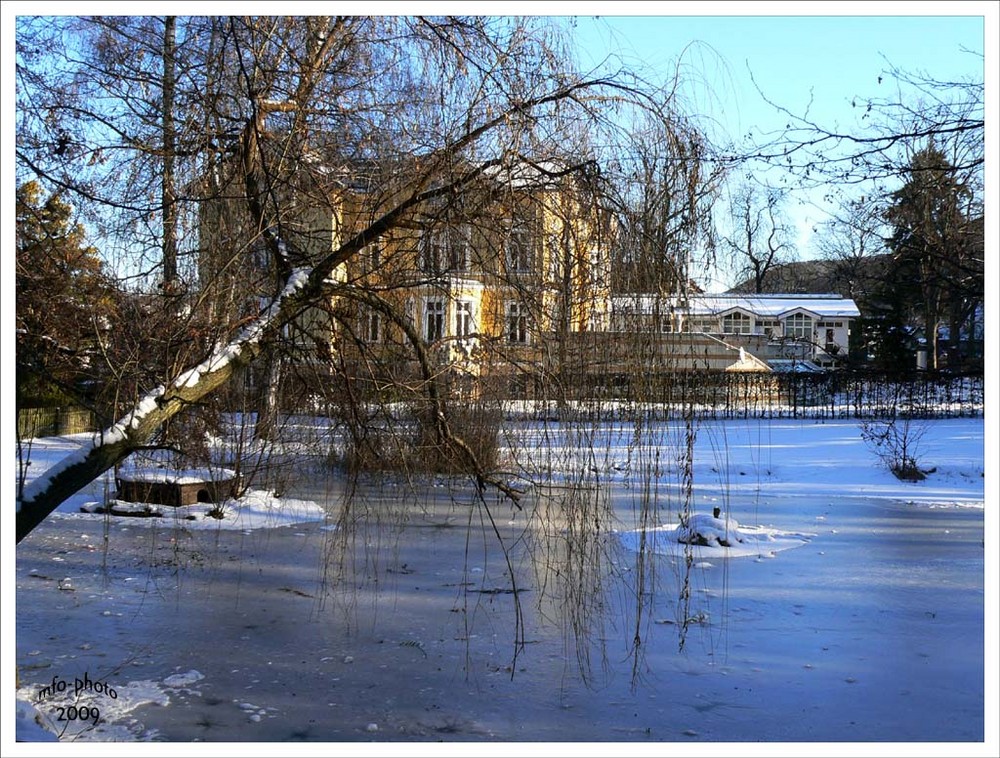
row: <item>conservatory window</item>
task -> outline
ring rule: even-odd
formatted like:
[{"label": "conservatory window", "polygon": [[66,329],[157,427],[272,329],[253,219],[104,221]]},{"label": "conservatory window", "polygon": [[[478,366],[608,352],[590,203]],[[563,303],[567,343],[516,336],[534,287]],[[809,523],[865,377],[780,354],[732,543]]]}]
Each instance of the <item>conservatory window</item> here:
[{"label": "conservatory window", "polygon": [[722,332],[725,334],[734,334],[747,335],[752,333],[753,324],[753,320],[751,316],[740,312],[736,312],[723,316],[722,321]]},{"label": "conservatory window", "polygon": [[785,336],[795,339],[808,341],[812,339],[813,333],[813,319],[807,315],[803,314],[794,314],[785,319]]},{"label": "conservatory window", "polygon": [[769,338],[774,338],[780,336],[781,333],[780,322],[774,319],[759,319],[757,322],[757,331]]}]

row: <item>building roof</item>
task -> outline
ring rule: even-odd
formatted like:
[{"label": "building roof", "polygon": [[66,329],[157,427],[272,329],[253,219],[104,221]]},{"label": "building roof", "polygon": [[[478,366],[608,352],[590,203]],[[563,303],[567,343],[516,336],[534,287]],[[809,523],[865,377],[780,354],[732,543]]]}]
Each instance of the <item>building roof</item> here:
[{"label": "building roof", "polygon": [[740,295],[726,294],[689,296],[685,307],[681,306],[677,298],[646,294],[622,295],[615,298],[613,308],[618,311],[645,314],[659,313],[664,314],[674,311],[682,311],[691,316],[716,316],[737,309],[751,313],[759,317],[779,318],[801,309],[822,318],[860,318],[860,311],[853,300],[832,294],[774,294]]}]

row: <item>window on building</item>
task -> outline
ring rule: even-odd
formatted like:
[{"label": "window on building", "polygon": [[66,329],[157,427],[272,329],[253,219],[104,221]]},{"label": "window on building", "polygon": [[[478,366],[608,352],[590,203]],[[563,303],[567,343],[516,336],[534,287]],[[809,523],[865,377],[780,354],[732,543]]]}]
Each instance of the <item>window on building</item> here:
[{"label": "window on building", "polygon": [[689,331],[693,333],[715,333],[718,328],[718,323],[716,319],[703,317],[695,317],[685,320],[685,331]]},{"label": "window on building", "polygon": [[757,333],[762,334],[770,338],[776,338],[781,336],[781,326],[779,321],[775,319],[758,319],[756,323],[756,329]]},{"label": "window on building", "polygon": [[600,248],[595,245],[590,247],[588,264],[589,264],[588,276],[591,284],[596,287],[601,287],[605,285],[606,281],[606,273],[604,263],[604,257]]},{"label": "window on building", "polygon": [[361,251],[361,259],[363,268],[365,273],[371,273],[376,271],[380,268],[382,261],[382,252],[381,243],[375,242],[364,247]]},{"label": "window on building", "polygon": [[437,227],[428,230],[422,235],[420,257],[420,268],[424,273],[439,274],[449,271],[463,272],[469,269],[471,254],[471,238],[469,225],[457,224]]},{"label": "window on building", "polygon": [[368,310],[365,315],[363,327],[364,331],[364,339],[370,343],[377,343],[382,341],[382,321],[381,314],[374,310]]},{"label": "window on building", "polygon": [[793,339],[811,341],[813,337],[813,319],[809,316],[805,314],[793,314],[785,319],[785,336]]},{"label": "window on building", "polygon": [[517,224],[512,227],[505,244],[505,258],[507,273],[526,273],[532,270],[532,252],[531,245],[532,237],[526,224]]},{"label": "window on building", "polygon": [[442,339],[444,335],[445,305],[444,301],[438,300],[429,300],[425,302],[425,339],[429,342],[434,342]]},{"label": "window on building", "polygon": [[474,331],[472,315],[472,303],[468,301],[458,301],[455,306],[455,334],[458,338],[463,339],[470,337]]},{"label": "window on building", "polygon": [[740,312],[733,312],[722,317],[722,332],[725,334],[731,334],[748,335],[752,333],[753,325],[753,319],[750,315]]},{"label": "window on building", "polygon": [[470,227],[464,224],[449,227],[446,233],[447,247],[447,259],[449,271],[464,272],[469,270],[471,254],[471,240]]},{"label": "window on building", "polygon": [[516,303],[509,303],[507,307],[507,341],[511,343],[523,344],[528,342],[528,313],[526,304]]},{"label": "window on building", "polygon": [[443,271],[446,258],[446,248],[444,236],[437,231],[432,230],[424,233],[421,241],[420,260],[420,271],[429,274],[438,274]]}]

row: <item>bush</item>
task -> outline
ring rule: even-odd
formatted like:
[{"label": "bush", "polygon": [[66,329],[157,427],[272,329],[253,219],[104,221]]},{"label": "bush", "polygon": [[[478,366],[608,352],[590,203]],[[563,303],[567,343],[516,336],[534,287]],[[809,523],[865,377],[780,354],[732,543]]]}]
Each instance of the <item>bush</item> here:
[{"label": "bush", "polygon": [[[436,410],[432,407],[421,407],[407,419],[401,419],[396,423],[370,424],[353,430],[346,449],[344,462],[349,471],[403,470],[426,473],[449,474],[472,474],[490,472],[497,466],[501,417],[500,409],[474,403],[465,405],[450,405],[445,418],[453,439],[439,437]],[[469,457],[469,451],[474,456],[479,472]]]},{"label": "bush", "polygon": [[910,418],[895,415],[889,419],[869,420],[862,423],[861,434],[864,441],[890,471],[900,480],[917,481],[925,479],[926,475],[919,465],[919,443],[926,431],[926,426]]}]

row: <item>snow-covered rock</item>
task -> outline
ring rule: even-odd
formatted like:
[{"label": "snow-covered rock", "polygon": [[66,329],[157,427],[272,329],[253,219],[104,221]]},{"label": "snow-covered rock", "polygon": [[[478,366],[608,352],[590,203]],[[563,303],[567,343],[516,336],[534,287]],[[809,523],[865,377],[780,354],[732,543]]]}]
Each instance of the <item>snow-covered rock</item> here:
[{"label": "snow-covered rock", "polygon": [[677,526],[675,532],[677,542],[681,543],[711,547],[730,547],[737,543],[742,543],[746,542],[746,536],[740,531],[738,522],[734,519],[717,517],[706,514],[697,513],[692,515]]}]

